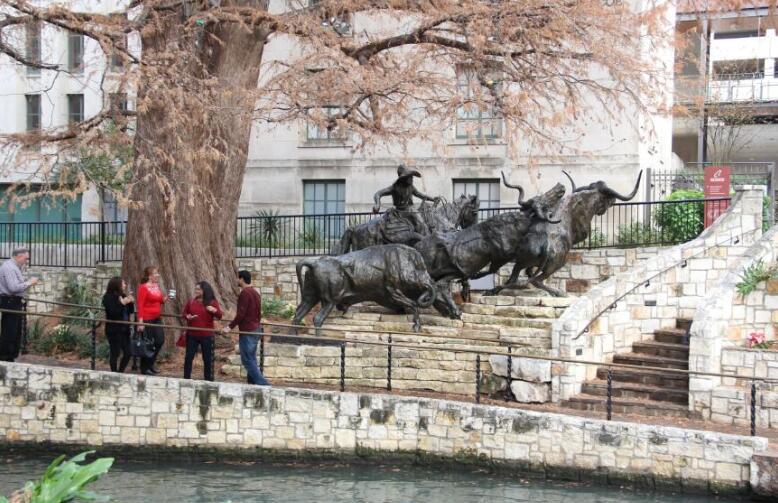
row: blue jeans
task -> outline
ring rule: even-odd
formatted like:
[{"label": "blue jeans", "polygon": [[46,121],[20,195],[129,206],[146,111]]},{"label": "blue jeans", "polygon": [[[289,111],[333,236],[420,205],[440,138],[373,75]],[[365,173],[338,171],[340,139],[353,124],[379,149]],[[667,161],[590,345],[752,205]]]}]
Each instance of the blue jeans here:
[{"label": "blue jeans", "polygon": [[256,354],[259,338],[262,334],[261,328],[255,331],[256,335],[239,335],[239,349],[242,366],[247,370],[249,384],[266,385],[270,384],[264,377],[257,364],[257,359]]}]

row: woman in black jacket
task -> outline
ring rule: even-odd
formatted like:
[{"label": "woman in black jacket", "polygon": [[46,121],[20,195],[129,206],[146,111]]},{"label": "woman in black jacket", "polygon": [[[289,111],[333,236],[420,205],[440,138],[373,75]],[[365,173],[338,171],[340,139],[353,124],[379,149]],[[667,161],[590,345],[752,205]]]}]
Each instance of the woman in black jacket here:
[{"label": "woman in black jacket", "polygon": [[[106,312],[106,320],[129,321],[134,308],[134,298],[126,293],[126,283],[119,277],[112,277],[108,283],[102,302]],[[106,322],[105,333],[110,347],[109,360],[111,371],[123,373],[131,357],[130,350],[130,325]],[[118,360],[121,353],[121,361]]]}]

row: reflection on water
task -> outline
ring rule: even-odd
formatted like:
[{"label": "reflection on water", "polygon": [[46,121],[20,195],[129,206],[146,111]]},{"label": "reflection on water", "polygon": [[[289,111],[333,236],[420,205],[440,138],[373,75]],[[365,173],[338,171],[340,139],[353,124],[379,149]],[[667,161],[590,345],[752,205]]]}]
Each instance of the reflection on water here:
[{"label": "reflection on water", "polygon": [[[616,488],[544,482],[482,472],[413,467],[318,464],[307,465],[278,463],[222,464],[199,462],[188,463],[183,459],[179,462],[166,461],[150,463],[117,461],[111,471],[93,486],[98,493],[110,495],[113,501],[128,503],[174,502],[205,503],[313,502],[318,503],[344,502],[387,503],[426,502],[435,503],[489,503],[512,502],[551,503],[707,502],[716,500],[713,496],[692,497],[678,494],[656,493],[636,493]],[[42,456],[34,459],[6,456],[0,460],[0,494],[7,494],[23,485],[25,481],[42,474],[50,459]]]}]

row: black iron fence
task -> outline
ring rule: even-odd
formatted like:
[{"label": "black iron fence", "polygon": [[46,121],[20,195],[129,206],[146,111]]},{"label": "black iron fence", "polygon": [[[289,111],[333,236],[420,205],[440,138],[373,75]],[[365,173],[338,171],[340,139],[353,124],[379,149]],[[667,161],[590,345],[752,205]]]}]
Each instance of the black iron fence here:
[{"label": "black iron fence", "polygon": [[[677,244],[693,239],[703,231],[706,212],[721,213],[728,207],[730,198],[720,199],[617,203],[604,214],[593,219],[589,237],[575,248],[630,247]],[[126,222],[111,222],[72,222],[0,223],[0,256],[9,257],[13,249],[23,247],[30,250],[31,265],[54,267],[93,267],[99,263],[122,261]],[[279,215],[239,217],[236,224],[236,258],[248,258],[311,256],[328,254],[341,239],[347,228],[372,220],[377,215],[367,212],[308,215]],[[516,207],[479,209],[479,220],[504,212],[517,211]]]}]

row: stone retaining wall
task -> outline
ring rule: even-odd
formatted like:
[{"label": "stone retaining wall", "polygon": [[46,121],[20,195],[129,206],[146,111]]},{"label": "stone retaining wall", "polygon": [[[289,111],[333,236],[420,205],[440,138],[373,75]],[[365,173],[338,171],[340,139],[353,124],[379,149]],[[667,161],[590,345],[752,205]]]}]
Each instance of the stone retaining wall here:
[{"label": "stone retaining wall", "polygon": [[722,349],[721,360],[721,372],[735,377],[721,378],[721,384],[711,390],[709,418],[716,422],[743,426],[750,425],[751,417],[750,409],[751,403],[751,378],[775,379],[775,382],[757,384],[756,414],[758,427],[778,428],[778,351],[732,347]]},{"label": "stone retaining wall", "polygon": [[485,463],[509,464],[526,469],[560,473],[583,472],[587,477],[610,482],[635,481],[679,489],[699,488],[716,490],[748,488],[753,454],[766,450],[767,439],[551,414],[425,398],[259,387],[227,383],[213,383],[5,363],[0,363],[0,435],[6,443],[41,443],[215,449],[231,449],[249,452],[266,449],[288,452],[327,452],[347,456],[371,453],[378,457],[409,453]]},{"label": "stone retaining wall", "polygon": [[[778,305],[778,297],[769,290],[770,286],[764,283],[760,284],[755,292],[743,297],[737,293],[736,286],[747,268],[761,259],[767,265],[778,260],[778,226],[774,226],[749,248],[714,288],[710,289],[694,314],[691,330],[689,368],[696,371],[729,374],[740,376],[753,376],[768,377],[768,373],[776,364],[771,352],[762,353],[745,349],[747,335],[753,331],[764,331],[769,339],[775,338],[774,320],[775,310]],[[742,379],[701,376],[690,376],[690,408],[701,414],[703,418],[729,424],[743,424],[748,413],[746,395],[750,401],[750,391],[745,387],[749,384]],[[778,427],[778,414],[770,409],[776,406],[774,390],[768,388],[763,396],[765,408],[759,412],[758,420],[761,426]],[[772,371],[772,377],[776,377],[776,371]]]},{"label": "stone retaining wall", "polygon": [[[677,318],[692,318],[698,305],[706,298],[706,294],[716,287],[745,251],[761,235],[762,193],[757,187],[738,188],[732,207],[695,240],[666,249],[599,284],[577,299],[554,324],[552,331],[552,348],[554,355],[568,359],[602,362],[612,361],[614,355],[632,351],[632,343],[652,338],[654,330],[665,327],[674,327]],[[584,382],[594,378],[597,370],[594,365],[564,364],[552,381],[553,401],[566,400],[579,393]],[[596,320],[586,333],[581,333],[592,320]],[[694,331],[697,324],[695,316]]]},{"label": "stone retaining wall", "polygon": [[[432,391],[475,396],[475,355],[470,353],[457,353],[443,349],[437,350],[422,350],[394,347],[392,351],[392,368],[391,383],[393,389],[404,390]],[[295,382],[332,385],[340,383],[340,346],[305,346],[284,344],[282,339],[276,339],[280,342],[266,343],[263,372],[270,380],[277,379]],[[365,386],[379,389],[387,387],[388,351],[386,347],[346,343],[345,372],[346,386]],[[222,372],[229,375],[246,377],[246,373],[240,363],[240,357],[236,354],[230,358],[230,363],[222,367]],[[481,373],[488,374],[492,370],[485,356],[481,362]],[[485,387],[484,392],[491,391]]]}]

